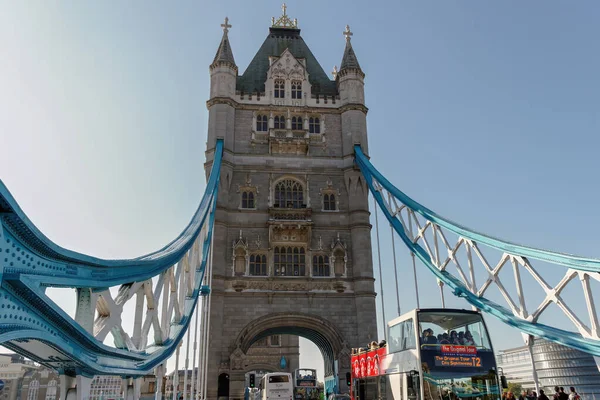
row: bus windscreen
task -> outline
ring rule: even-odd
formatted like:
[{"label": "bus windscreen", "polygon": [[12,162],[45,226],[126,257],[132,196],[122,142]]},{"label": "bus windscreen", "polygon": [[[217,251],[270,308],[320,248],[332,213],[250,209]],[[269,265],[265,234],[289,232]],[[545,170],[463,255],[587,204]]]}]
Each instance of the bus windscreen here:
[{"label": "bus windscreen", "polygon": [[269,383],[285,383],[289,382],[289,379],[287,375],[275,375],[273,376],[269,376]]},{"label": "bus windscreen", "polygon": [[442,372],[446,375],[454,375],[454,372],[486,372],[497,367],[488,335],[481,315],[476,313],[446,312],[427,311],[418,313],[420,353],[423,365],[427,371],[435,371]]}]

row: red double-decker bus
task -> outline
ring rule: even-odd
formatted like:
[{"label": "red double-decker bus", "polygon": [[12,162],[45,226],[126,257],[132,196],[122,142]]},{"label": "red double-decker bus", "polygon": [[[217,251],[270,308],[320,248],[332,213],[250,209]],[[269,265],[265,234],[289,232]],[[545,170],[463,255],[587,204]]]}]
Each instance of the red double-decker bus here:
[{"label": "red double-decker bus", "polygon": [[351,400],[454,400],[459,399],[496,400],[500,398],[501,392],[495,358],[486,327],[481,314],[475,311],[452,309],[415,309],[387,323],[388,342],[379,344],[374,342],[369,347],[352,349],[351,362]]}]

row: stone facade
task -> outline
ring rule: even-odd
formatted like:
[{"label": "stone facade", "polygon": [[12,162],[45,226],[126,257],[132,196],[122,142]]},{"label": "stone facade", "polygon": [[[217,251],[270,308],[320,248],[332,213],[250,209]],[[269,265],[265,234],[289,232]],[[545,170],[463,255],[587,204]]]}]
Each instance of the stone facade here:
[{"label": "stone facade", "polygon": [[[296,25],[273,25],[264,43],[244,74],[239,76],[227,34],[227,22],[217,55],[211,67],[211,96],[207,104],[209,112],[206,171],[210,170],[217,138],[224,139],[224,152],[215,223],[208,384],[208,397],[216,400],[223,375],[229,378],[229,398],[243,399],[245,373],[255,370],[281,371],[278,359],[252,347],[255,342],[273,335],[305,336],[318,346],[325,359],[325,376],[332,375],[337,364],[341,391],[346,393],[345,374],[349,369],[349,349],[377,339],[376,314],[367,186],[359,171],[353,164],[353,146],[358,143],[367,152],[366,109],[364,102],[364,75],[358,66],[345,68],[343,63],[335,81],[328,78],[300,36]],[[286,370],[297,368],[297,355],[290,354]],[[347,34],[345,61],[349,50],[354,54]]]}]

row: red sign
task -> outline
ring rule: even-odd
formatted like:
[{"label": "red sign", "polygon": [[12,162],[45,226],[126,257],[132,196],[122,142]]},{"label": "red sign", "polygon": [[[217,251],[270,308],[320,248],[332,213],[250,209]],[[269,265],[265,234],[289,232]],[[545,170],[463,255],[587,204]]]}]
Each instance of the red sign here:
[{"label": "red sign", "polygon": [[476,355],[477,353],[477,349],[475,346],[453,345],[441,345],[441,353],[461,354]]},{"label": "red sign", "polygon": [[371,376],[377,376],[381,374],[381,363],[386,354],[386,347],[377,349],[351,356],[352,372],[352,378],[361,378]]}]

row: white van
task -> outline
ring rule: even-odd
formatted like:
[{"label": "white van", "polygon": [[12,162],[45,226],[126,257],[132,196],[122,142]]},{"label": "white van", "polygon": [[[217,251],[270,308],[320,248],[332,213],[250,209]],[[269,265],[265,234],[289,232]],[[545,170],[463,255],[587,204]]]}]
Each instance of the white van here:
[{"label": "white van", "polygon": [[293,400],[293,383],[291,373],[266,373],[261,379],[259,384],[259,388],[255,400]]}]

